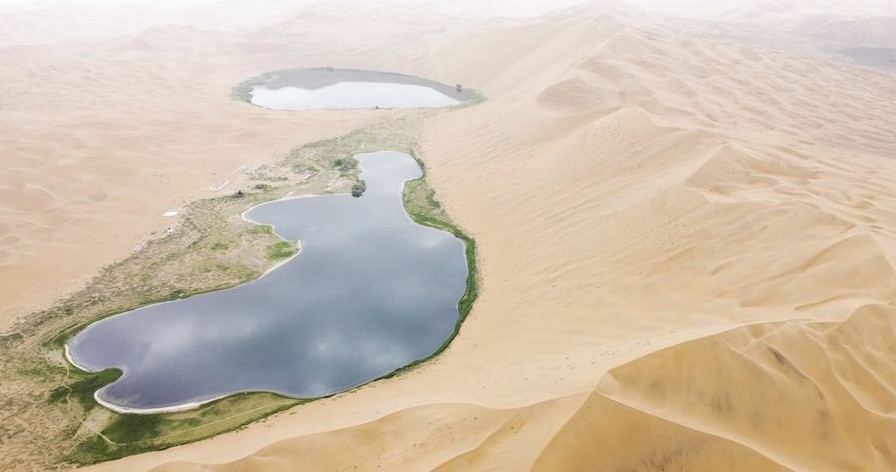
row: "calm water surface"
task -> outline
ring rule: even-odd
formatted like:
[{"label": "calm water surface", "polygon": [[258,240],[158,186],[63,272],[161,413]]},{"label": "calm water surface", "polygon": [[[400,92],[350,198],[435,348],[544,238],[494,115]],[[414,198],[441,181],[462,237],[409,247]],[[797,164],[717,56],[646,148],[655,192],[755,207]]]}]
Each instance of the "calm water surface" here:
[{"label": "calm water surface", "polygon": [[281,200],[254,207],[245,217],[259,223],[275,225],[276,232],[288,240],[302,240],[302,253],[256,281],[234,288],[141,308],[99,321],[80,332],[68,343],[70,358],[79,366],[94,371],[114,367],[124,370],[123,377],[98,391],[98,398],[116,408],[142,410],[183,406],[245,391],[271,391],[295,397],[317,397],[357,386],[435,352],[451,334],[458,319],[457,304],[466,287],[467,269],[463,243],[451,234],[413,223],[402,206],[401,184],[422,174],[412,157],[392,151],[358,155],[367,190],[361,198],[337,195]]},{"label": "calm water surface", "polygon": [[307,89],[290,86],[274,89],[270,89],[263,86],[254,86],[251,92],[251,103],[270,109],[283,110],[346,109],[373,108],[412,108],[445,107],[457,105],[459,101],[432,88],[421,85],[396,83],[368,82],[341,82],[316,89]]}]

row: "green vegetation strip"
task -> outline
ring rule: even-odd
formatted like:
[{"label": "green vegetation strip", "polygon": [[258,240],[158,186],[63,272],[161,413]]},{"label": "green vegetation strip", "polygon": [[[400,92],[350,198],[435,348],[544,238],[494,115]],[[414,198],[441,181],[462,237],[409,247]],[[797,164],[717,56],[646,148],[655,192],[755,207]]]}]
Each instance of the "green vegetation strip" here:
[{"label": "green vegetation strip", "polygon": [[452,333],[437,350],[428,356],[396,370],[379,379],[392,378],[415,368],[441,354],[450,344],[459,332],[461,326],[472,309],[473,305],[479,294],[480,280],[477,263],[475,240],[468,235],[452,222],[448,214],[435,197],[435,191],[431,188],[426,180],[426,169],[425,164],[412,149],[409,154],[416,160],[423,173],[420,178],[405,183],[403,191],[403,200],[405,208],[413,220],[419,224],[449,232],[465,243],[465,253],[468,270],[465,291],[458,303],[459,316]]},{"label": "green vegetation strip", "polygon": [[253,87],[261,85],[267,82],[270,78],[276,74],[276,72],[269,72],[245,81],[233,88],[231,95],[231,97],[235,100],[251,103],[252,96],[251,92]]},{"label": "green vegetation strip", "polygon": [[123,457],[139,453],[163,449],[177,445],[191,442],[238,429],[259,419],[300,404],[303,400],[291,399],[268,393],[246,393],[231,396],[202,406],[198,409],[184,412],[145,415],[112,413],[113,420],[102,429],[101,434],[89,435],[68,456],[69,461],[80,464],[89,464]]},{"label": "green vegetation strip", "polygon": [[454,224],[447,213],[436,198],[435,193],[426,180],[426,170],[425,163],[417,157],[415,152],[411,151],[411,155],[417,162],[423,172],[421,177],[405,184],[403,195],[404,204],[407,211],[414,221],[420,224],[449,232],[465,243],[465,253],[468,267],[467,286],[466,290],[458,304],[459,318],[454,333],[435,354],[439,353],[444,350],[457,333],[462,323],[471,310],[474,302],[478,296],[480,282],[477,263],[475,240]]}]

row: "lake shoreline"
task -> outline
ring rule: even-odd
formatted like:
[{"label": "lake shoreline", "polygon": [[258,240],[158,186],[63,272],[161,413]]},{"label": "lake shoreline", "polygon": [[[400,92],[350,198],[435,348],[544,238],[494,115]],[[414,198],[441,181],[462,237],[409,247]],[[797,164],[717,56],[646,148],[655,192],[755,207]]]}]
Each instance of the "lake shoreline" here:
[{"label": "lake shoreline", "polygon": [[[444,225],[438,226],[423,224],[412,214],[412,210],[406,203],[405,193],[408,183],[422,181],[425,177],[424,165],[411,154],[398,151],[378,151],[354,154],[352,158],[359,161],[367,156],[384,152],[398,154],[410,159],[419,170],[419,176],[405,178],[398,183],[395,193],[398,197],[397,202],[401,209],[400,213],[412,226],[447,233],[458,242],[461,249],[465,276],[464,290],[455,305],[457,318],[454,329],[430,354],[407,362],[386,373],[374,375],[358,384],[322,395],[306,396],[289,394],[275,389],[252,389],[238,390],[203,400],[189,401],[177,404],[145,408],[121,405],[101,397],[101,393],[107,386],[97,389],[93,394],[95,401],[104,407],[117,413],[146,415],[172,413],[197,409],[206,404],[239,394],[264,392],[282,396],[287,398],[304,401],[327,397],[355,389],[381,378],[391,377],[404,370],[433,357],[443,350],[456,335],[459,326],[466,314],[461,311],[461,301],[470,291],[469,280],[477,275],[471,272],[471,268],[476,266],[468,259],[469,243]],[[248,216],[251,212],[261,207],[293,200],[330,197],[348,197],[347,194],[325,194],[287,195],[276,199],[257,203],[239,214],[243,220],[259,226],[270,226],[273,234],[283,240],[296,244],[299,249],[295,254],[271,267],[257,278],[239,285],[218,290],[210,293],[222,293],[255,283],[266,275],[283,266],[301,254],[301,240],[292,240],[277,232],[277,224],[260,222]],[[80,365],[71,357],[70,340],[64,344],[65,358],[74,366],[86,372],[97,373],[105,369],[93,370]],[[132,311],[126,311],[94,322],[98,323],[111,318],[127,315]],[[178,302],[178,299],[151,305],[156,306]],[[125,376],[128,370],[118,366],[123,375],[119,379]],[[393,159],[393,157],[380,157],[380,159]]]},{"label": "lake shoreline", "polygon": [[[234,99],[246,102],[257,106],[252,99],[252,89],[258,85],[273,90],[292,87],[313,91],[332,86],[342,82],[364,82],[413,85],[427,87],[458,101],[453,107],[463,106],[481,101],[483,97],[473,89],[465,88],[461,85],[461,89],[458,93],[457,85],[453,86],[432,80],[407,74],[354,69],[328,68],[309,68],[305,69],[286,69],[268,72],[239,84],[234,90],[232,95]],[[363,106],[355,109],[368,109]]]}]

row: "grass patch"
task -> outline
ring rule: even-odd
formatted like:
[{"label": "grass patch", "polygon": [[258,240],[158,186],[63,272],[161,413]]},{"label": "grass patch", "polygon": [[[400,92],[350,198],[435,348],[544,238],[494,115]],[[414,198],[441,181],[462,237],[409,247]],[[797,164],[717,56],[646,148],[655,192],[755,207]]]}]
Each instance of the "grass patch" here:
[{"label": "grass patch", "polygon": [[225,251],[229,249],[230,245],[224,242],[218,241],[214,243],[213,243],[211,247],[212,250],[219,251]]},{"label": "grass patch", "polygon": [[103,430],[103,434],[112,441],[116,443],[134,443],[158,436],[162,425],[165,421],[162,415],[152,415],[122,414],[110,425]]},{"label": "grass patch", "polygon": [[123,374],[119,369],[107,369],[97,373],[83,373],[79,371],[70,373],[79,380],[60,386],[51,391],[48,400],[52,403],[56,403],[66,399],[70,400],[74,399],[85,411],[98,405],[94,398],[94,394],[98,389],[115,381]]},{"label": "grass patch", "polygon": [[195,410],[162,414],[137,415],[133,414],[115,414],[112,421],[103,428],[101,436],[92,436],[79,443],[67,458],[71,463],[90,464],[119,458],[139,453],[153,451],[203,439],[226,432],[236,430],[256,420],[300,404],[303,400],[291,399],[268,393],[246,393],[231,396],[205,405]]},{"label": "grass patch", "polygon": [[252,225],[246,232],[253,235],[273,235],[273,225]]},{"label": "grass patch", "polygon": [[267,258],[272,261],[276,261],[288,258],[297,253],[297,249],[295,244],[287,241],[280,241],[282,242],[277,242],[268,246]]}]

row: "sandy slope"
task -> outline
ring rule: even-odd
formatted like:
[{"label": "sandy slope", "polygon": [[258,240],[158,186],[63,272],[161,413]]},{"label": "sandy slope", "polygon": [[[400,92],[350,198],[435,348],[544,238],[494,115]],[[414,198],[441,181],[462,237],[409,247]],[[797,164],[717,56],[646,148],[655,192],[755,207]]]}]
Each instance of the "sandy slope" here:
[{"label": "sandy slope", "polygon": [[[232,41],[236,52],[220,55],[216,67],[151,52],[161,41],[144,41],[150,51],[139,57],[132,44],[108,58],[28,54],[32,64],[71,64],[72,79],[47,76],[33,94],[10,102],[13,113],[0,115],[3,145],[22,161],[15,175],[0,179],[17,197],[5,200],[4,213],[24,220],[10,235],[41,224],[51,236],[22,240],[6,251],[17,265],[0,279],[45,278],[52,267],[72,267],[79,276],[120,255],[157,221],[144,216],[168,207],[245,160],[321,134],[334,134],[367,118],[345,114],[275,115],[226,101],[226,86],[247,69],[326,58],[336,65],[396,69],[481,86],[491,100],[475,107],[440,115],[427,122],[422,145],[433,185],[453,216],[477,238],[483,267],[483,293],[460,335],[442,357],[414,371],[346,394],[301,406],[241,431],[195,444],[97,466],[91,470],[230,471],[295,470],[896,470],[896,265],[896,137],[893,114],[896,86],[892,74],[767,50],[728,38],[719,25],[663,18],[621,6],[588,5],[535,19],[482,22],[408,12],[397,17],[408,33],[363,25],[363,11],[338,20],[326,7],[246,36],[215,38],[201,32],[163,29],[164,34],[189,34],[215,48]],[[85,192],[83,183],[62,184],[98,153],[121,158],[102,160],[90,173],[109,198],[95,203],[70,203]],[[371,33],[345,39],[345,56],[327,54],[335,46],[313,38],[333,39],[345,26],[340,20]],[[97,96],[79,94],[60,110],[52,93],[75,91],[99,79],[104,86]],[[135,80],[160,93],[136,107],[123,99]],[[103,214],[125,213],[126,233],[96,238],[117,223]],[[22,94],[41,68],[15,68]],[[34,289],[34,301],[59,284],[50,280]],[[166,93],[174,86],[189,88],[175,99]],[[307,45],[303,52],[288,52],[297,42]],[[420,36],[421,24],[438,32]],[[313,17],[314,34],[302,27]]]}]

